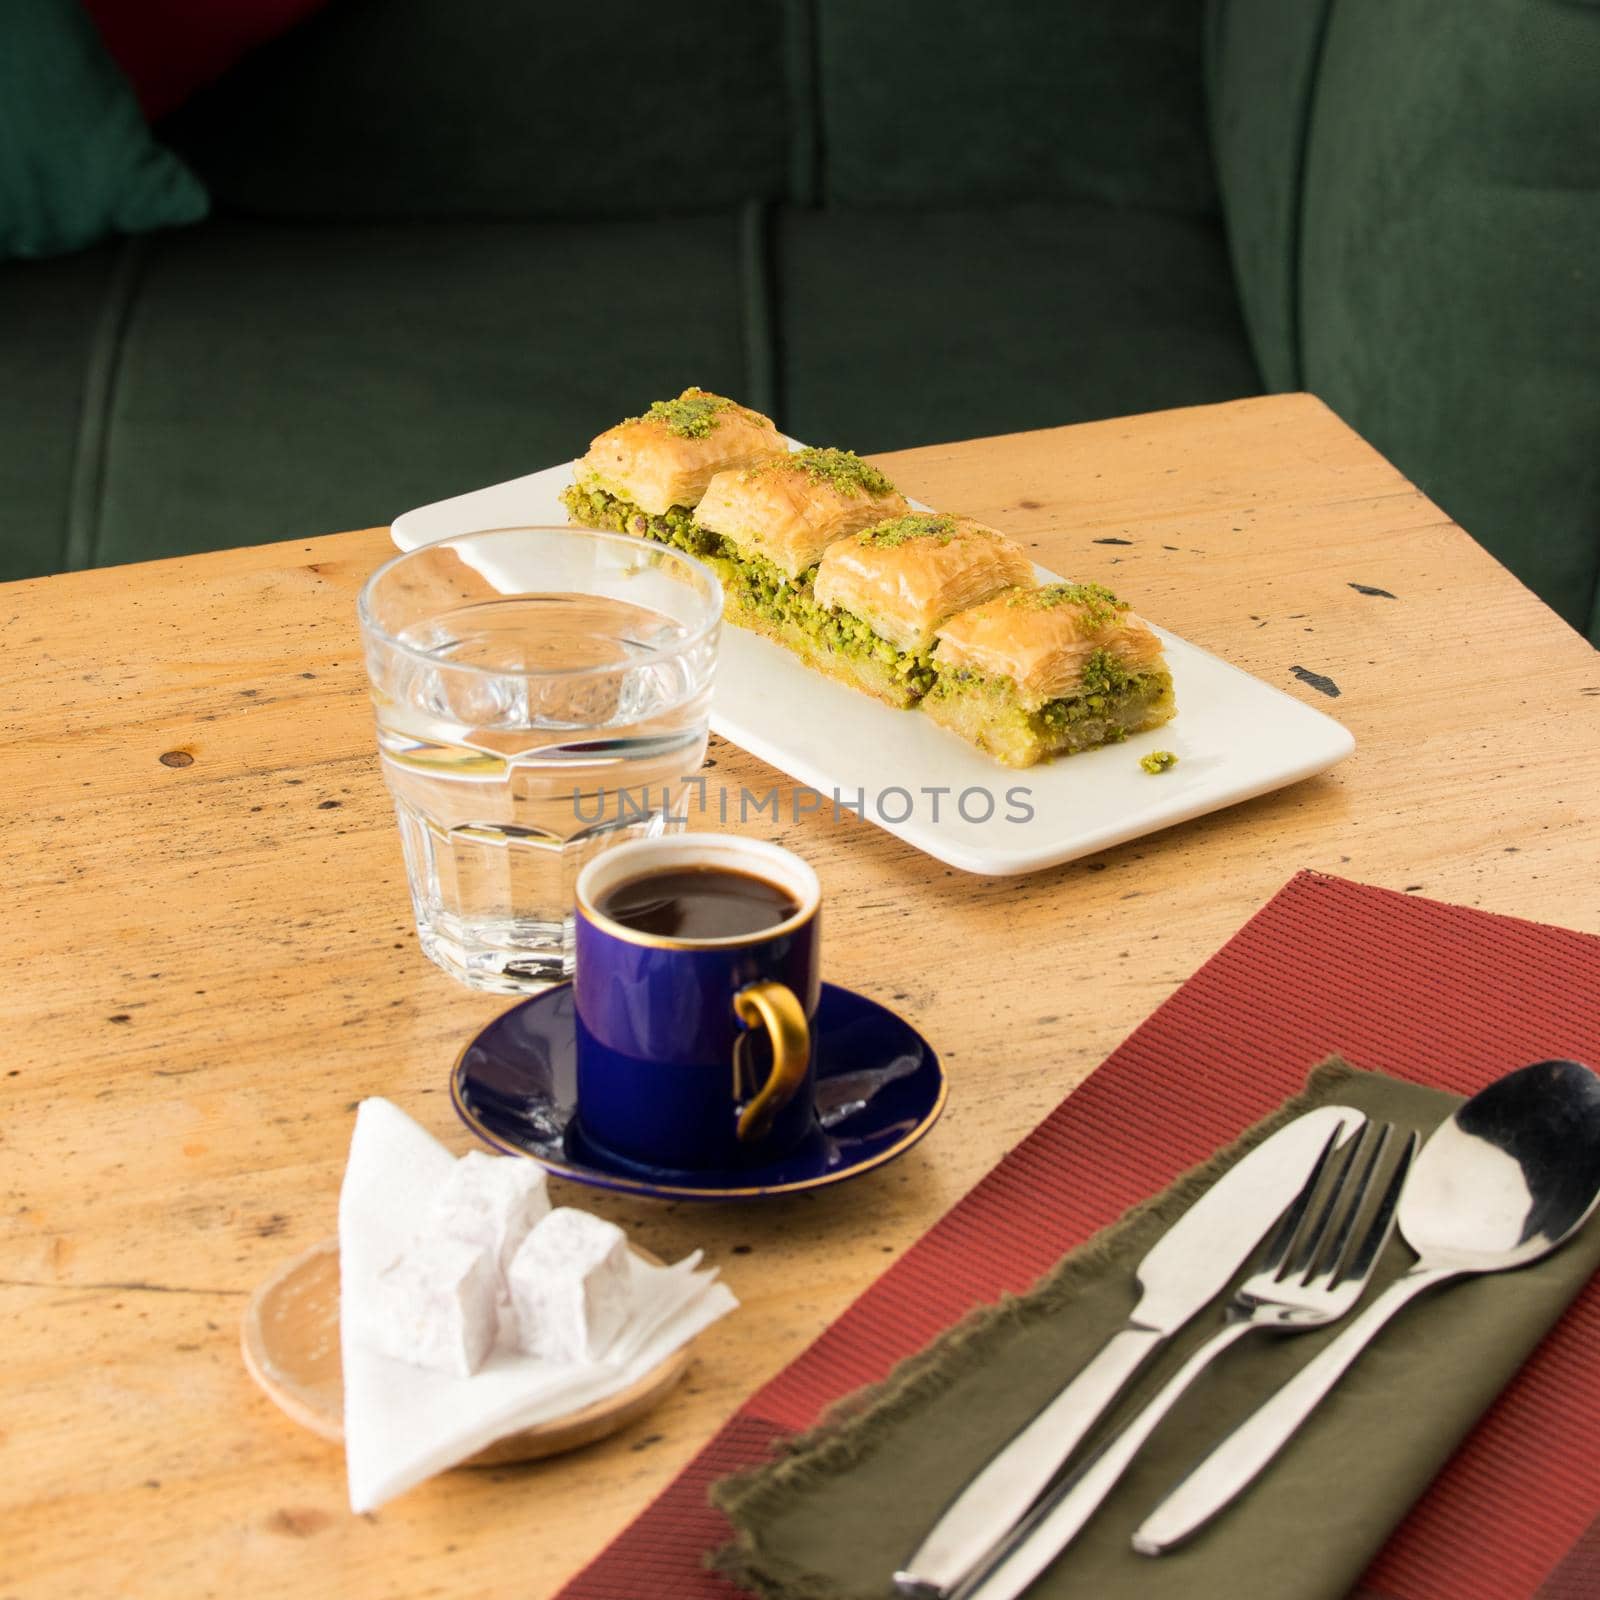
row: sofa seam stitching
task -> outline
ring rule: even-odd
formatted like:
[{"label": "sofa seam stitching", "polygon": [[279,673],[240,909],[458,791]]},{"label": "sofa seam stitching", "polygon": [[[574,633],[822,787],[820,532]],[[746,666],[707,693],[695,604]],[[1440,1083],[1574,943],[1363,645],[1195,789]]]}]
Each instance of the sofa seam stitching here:
[{"label": "sofa seam stitching", "polygon": [[1308,88],[1299,133],[1299,145],[1296,161],[1295,199],[1290,249],[1293,292],[1290,298],[1290,349],[1294,365],[1293,384],[1296,389],[1305,389],[1308,381],[1308,366],[1304,344],[1305,249],[1306,221],[1309,203],[1307,178],[1310,169],[1312,137],[1320,94],[1328,39],[1338,0],[1326,0],[1311,55]]},{"label": "sofa seam stitching", "polygon": [[68,493],[63,570],[81,570],[93,566],[99,553],[114,406],[131,313],[145,258],[147,241],[138,235],[124,239],[114,264],[90,348]]}]

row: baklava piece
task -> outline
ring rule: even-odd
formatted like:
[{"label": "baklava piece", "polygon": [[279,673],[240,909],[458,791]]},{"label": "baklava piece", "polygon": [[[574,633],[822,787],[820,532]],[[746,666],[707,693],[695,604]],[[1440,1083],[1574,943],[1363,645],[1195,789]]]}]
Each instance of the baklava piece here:
[{"label": "baklava piece", "polygon": [[783,639],[812,665],[899,707],[915,705],[935,679],[931,651],[937,627],[957,612],[1032,579],[1032,565],[1023,551],[1000,533],[973,520],[948,514],[912,513],[883,522],[831,544],[819,562],[813,595],[824,620],[803,640]]},{"label": "baklava piece", "polygon": [[818,604],[814,588],[819,561],[829,547],[865,527],[906,509],[906,501],[882,473],[847,450],[809,449],[747,469],[718,475],[696,512],[696,525],[721,541],[719,552],[705,554],[724,584],[726,619],[775,640],[814,666],[846,644],[839,619]]},{"label": "baklava piece", "polygon": [[817,564],[829,546],[840,538],[906,512],[909,504],[883,473],[850,451],[829,448],[809,448],[715,475],[695,513],[700,525],[722,535],[742,558],[760,558],[791,579],[798,579]]},{"label": "baklava piece", "polygon": [[582,525],[648,537],[698,555],[715,553],[721,542],[697,526],[692,513],[717,473],[744,467],[787,454],[786,445],[770,419],[725,397],[689,387],[675,400],[655,402],[643,416],[628,419],[598,436],[576,466],[575,483],[561,497],[572,519]]},{"label": "baklava piece", "polygon": [[1175,714],[1172,686],[1158,636],[1107,589],[1094,583],[1063,583],[1014,590],[957,614],[940,627],[932,659],[937,676],[920,705],[929,716],[1009,766],[1027,766],[1048,758],[1123,740],[1130,734],[1159,726]]}]

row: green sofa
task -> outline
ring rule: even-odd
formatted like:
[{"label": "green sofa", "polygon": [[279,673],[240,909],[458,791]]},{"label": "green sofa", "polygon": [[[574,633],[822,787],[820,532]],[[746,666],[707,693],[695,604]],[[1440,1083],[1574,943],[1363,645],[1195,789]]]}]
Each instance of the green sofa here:
[{"label": "green sofa", "polygon": [[571,457],[605,424],[691,382],[736,394],[806,439],[875,450],[1294,388],[1316,391],[1577,627],[1600,638],[1600,144],[1600,5],[1586,0],[714,0],[670,7],[617,0],[463,8],[443,0],[336,0],[243,64],[158,129],[212,193],[211,221],[0,268],[0,577],[381,523],[407,507]]}]

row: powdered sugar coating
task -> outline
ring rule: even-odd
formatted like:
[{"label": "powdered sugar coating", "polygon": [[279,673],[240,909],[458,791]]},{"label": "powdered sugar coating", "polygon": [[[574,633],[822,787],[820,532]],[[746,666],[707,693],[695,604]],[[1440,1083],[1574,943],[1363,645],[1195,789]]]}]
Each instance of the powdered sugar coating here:
[{"label": "powdered sugar coating", "polygon": [[371,1325],[374,1344],[384,1354],[409,1364],[466,1377],[476,1372],[488,1357],[497,1335],[500,1274],[488,1248],[451,1238],[418,1237],[379,1275]]},{"label": "powdered sugar coating", "polygon": [[627,1320],[632,1305],[631,1278],[626,1237],[616,1225],[572,1208],[557,1208],[532,1229],[511,1263],[507,1280],[520,1348],[556,1362],[573,1363],[601,1360]]}]

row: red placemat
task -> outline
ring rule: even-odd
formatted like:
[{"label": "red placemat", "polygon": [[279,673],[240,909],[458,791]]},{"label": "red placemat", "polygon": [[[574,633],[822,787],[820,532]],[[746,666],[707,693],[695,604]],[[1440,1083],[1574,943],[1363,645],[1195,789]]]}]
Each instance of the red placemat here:
[{"label": "red placemat", "polygon": [[[976,1305],[1027,1287],[1060,1256],[1294,1094],[1312,1065],[1333,1051],[1355,1064],[1467,1095],[1516,1065],[1562,1055],[1600,1065],[1600,939],[1304,872],[1296,877],[789,1367],[753,1396],[654,1503],[560,1593],[564,1600],[737,1600],[740,1590],[703,1567],[704,1555],[727,1541],[727,1525],[706,1500],[711,1482],[764,1459],[777,1439],[812,1426],[834,1401],[887,1372]],[[1600,1583],[1600,1279],[1586,1289],[1383,1548],[1357,1593],[1368,1600],[1594,1600]]]}]

